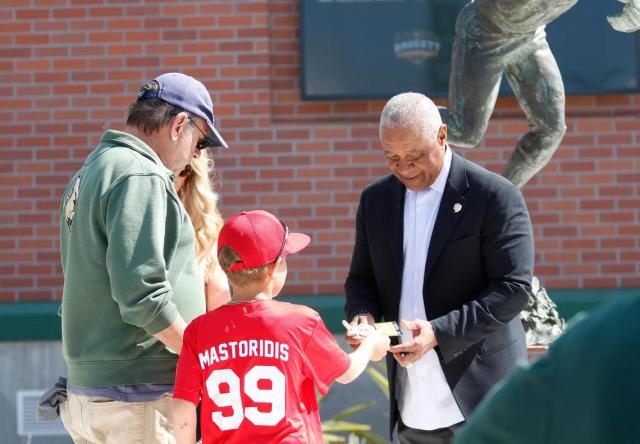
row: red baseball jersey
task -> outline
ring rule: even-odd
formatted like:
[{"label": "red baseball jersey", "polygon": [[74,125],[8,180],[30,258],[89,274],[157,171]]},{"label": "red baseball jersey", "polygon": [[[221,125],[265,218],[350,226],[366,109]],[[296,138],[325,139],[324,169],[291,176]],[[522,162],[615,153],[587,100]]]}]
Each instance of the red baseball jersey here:
[{"label": "red baseball jersey", "polygon": [[228,304],[195,319],[186,329],[177,369],[174,397],[197,404],[201,399],[201,426],[204,444],[215,443],[323,443],[321,425],[314,387],[324,395],[332,382],[349,369],[350,361],[348,355],[341,349],[316,312],[308,307],[271,300],[264,300],[250,303]]}]

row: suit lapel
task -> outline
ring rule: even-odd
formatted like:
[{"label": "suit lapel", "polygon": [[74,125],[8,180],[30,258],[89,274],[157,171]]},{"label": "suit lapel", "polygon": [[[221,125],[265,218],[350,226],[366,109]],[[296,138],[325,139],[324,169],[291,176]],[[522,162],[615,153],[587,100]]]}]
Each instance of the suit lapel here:
[{"label": "suit lapel", "polygon": [[453,155],[449,174],[439,208],[430,242],[425,268],[424,282],[426,282],[433,266],[457,224],[461,219],[464,212],[467,206],[464,194],[469,186],[466,175],[464,160],[456,154],[452,153]]},{"label": "suit lapel", "polygon": [[391,214],[391,219],[390,230],[388,238],[391,246],[391,255],[392,261],[396,269],[397,275],[401,283],[401,279],[403,268],[403,235],[404,213],[403,211],[406,189],[402,183],[394,177],[391,182],[391,198],[392,208],[390,208]]}]

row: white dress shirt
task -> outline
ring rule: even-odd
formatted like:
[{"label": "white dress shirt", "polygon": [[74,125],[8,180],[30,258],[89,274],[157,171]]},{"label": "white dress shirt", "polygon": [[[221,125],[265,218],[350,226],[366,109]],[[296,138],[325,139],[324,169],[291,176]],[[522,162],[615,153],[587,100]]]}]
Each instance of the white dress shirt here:
[{"label": "white dress shirt", "polygon": [[[452,156],[451,149],[447,147],[441,172],[430,187],[421,191],[406,190],[404,209],[404,235],[403,240],[404,262],[399,318],[411,321],[415,319],[427,319],[423,296],[424,277],[427,254],[436,218],[450,169]],[[446,380],[435,350],[431,350],[406,370],[399,367],[398,376],[397,395],[400,415],[404,424],[412,428],[426,430],[434,430],[462,422],[464,418],[455,400]],[[402,342],[409,342],[413,336],[410,331],[402,330]]]}]

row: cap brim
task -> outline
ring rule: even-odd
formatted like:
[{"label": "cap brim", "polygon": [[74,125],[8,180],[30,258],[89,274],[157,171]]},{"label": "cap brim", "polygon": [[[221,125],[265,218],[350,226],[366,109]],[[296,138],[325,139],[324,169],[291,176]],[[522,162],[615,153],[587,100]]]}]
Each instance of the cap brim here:
[{"label": "cap brim", "polygon": [[289,233],[287,239],[286,243],[283,249],[282,256],[293,254],[298,252],[305,248],[310,242],[311,239],[308,235],[300,233]]},{"label": "cap brim", "polygon": [[210,133],[210,137],[212,145],[210,146],[215,147],[219,147],[228,148],[228,144],[226,142],[217,130],[213,125],[207,122],[207,126],[209,127]]}]

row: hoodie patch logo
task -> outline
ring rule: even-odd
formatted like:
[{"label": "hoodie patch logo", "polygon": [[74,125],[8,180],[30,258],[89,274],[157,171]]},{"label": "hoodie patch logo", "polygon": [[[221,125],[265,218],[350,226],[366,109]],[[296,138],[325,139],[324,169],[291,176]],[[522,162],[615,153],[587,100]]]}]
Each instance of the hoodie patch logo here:
[{"label": "hoodie patch logo", "polygon": [[75,211],[76,203],[78,198],[79,192],[79,187],[82,175],[79,174],[71,190],[70,194],[64,196],[66,201],[64,209],[65,215],[65,219],[68,231],[70,232],[72,224]]}]

